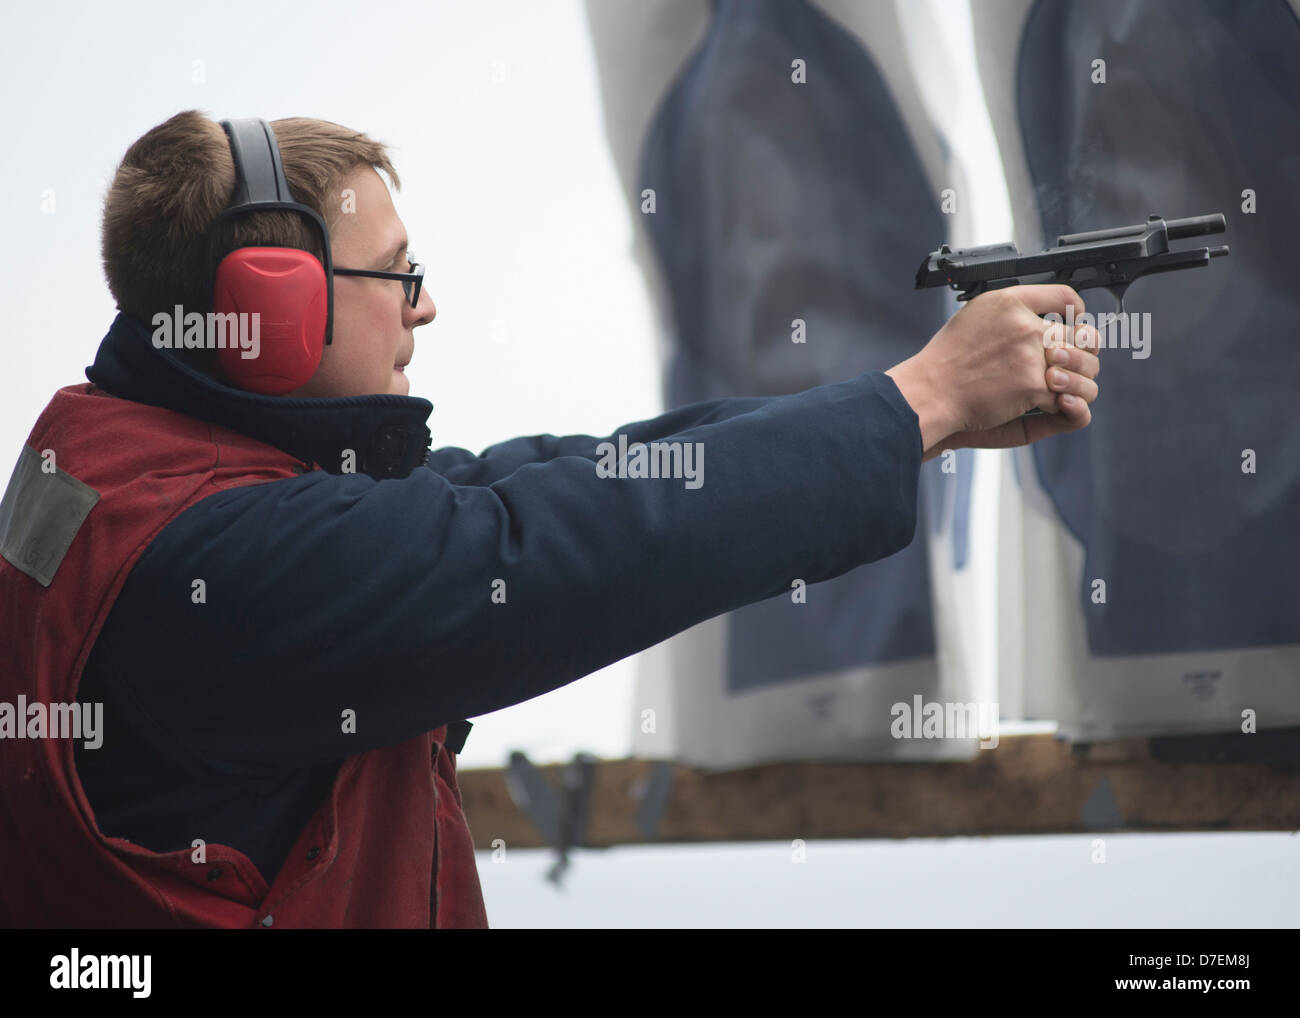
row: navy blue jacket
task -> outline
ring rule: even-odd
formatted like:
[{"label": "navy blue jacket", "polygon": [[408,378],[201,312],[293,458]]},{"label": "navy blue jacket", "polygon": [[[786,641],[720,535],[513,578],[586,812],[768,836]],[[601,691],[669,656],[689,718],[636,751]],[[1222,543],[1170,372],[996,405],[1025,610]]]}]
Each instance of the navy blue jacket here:
[{"label": "navy blue jacket", "polygon": [[[77,697],[104,703],[103,746],[77,750],[78,773],[102,831],[162,852],[189,846],[195,838],[230,845],[246,853],[270,881],[347,756],[529,700],[727,611],[788,592],[797,577],[811,585],[898,551],[913,539],[922,448],[918,419],[890,378],[878,371],[792,395],[703,401],[617,430],[630,443],[656,440],[704,443],[703,485],[690,490],[683,480],[599,476],[597,437],[537,435],[496,444],[478,455],[454,446],[430,451],[427,399],[386,395],[317,400],[261,396],[226,387],[153,347],[145,323],[120,313],[86,376],[112,395],[185,413],[267,442],[303,460],[302,476],[210,495],[181,514],[155,538],[129,575],[87,662]],[[206,604],[190,600],[195,578],[206,581]],[[341,731],[345,709],[355,710],[356,733]],[[356,473],[343,473],[346,449],[356,456]],[[491,597],[497,580],[504,580],[505,604]]]}]

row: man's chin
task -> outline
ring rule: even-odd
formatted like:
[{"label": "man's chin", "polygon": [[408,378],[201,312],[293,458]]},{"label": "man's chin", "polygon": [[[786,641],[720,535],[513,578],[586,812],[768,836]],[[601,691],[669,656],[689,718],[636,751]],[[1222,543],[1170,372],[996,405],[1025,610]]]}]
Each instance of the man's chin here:
[{"label": "man's chin", "polygon": [[409,391],[410,387],[409,380],[404,371],[394,368],[392,372],[392,380],[389,393],[399,395],[409,395]]}]

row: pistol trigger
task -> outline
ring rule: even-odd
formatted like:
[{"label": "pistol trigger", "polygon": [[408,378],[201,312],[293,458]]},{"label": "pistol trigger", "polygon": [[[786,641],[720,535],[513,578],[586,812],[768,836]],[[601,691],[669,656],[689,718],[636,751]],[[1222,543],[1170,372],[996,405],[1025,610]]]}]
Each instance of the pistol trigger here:
[{"label": "pistol trigger", "polygon": [[1123,315],[1123,303],[1126,292],[1130,283],[1126,283],[1122,285],[1112,286],[1106,288],[1116,300],[1117,304],[1117,312]]}]

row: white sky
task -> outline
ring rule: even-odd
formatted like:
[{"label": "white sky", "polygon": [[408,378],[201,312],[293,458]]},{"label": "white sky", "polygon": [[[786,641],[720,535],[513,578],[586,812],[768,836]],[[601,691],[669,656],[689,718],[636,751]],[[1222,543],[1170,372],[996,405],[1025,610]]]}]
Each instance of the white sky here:
[{"label": "white sky", "polygon": [[[396,199],[439,312],[436,323],[418,331],[411,390],[432,400],[434,443],[474,449],[521,434],[608,433],[620,424],[659,413],[659,378],[646,293],[629,253],[631,230],[604,142],[595,74],[583,12],[577,0],[353,3],[137,2],[114,5],[43,2],[7,14],[0,49],[7,138],[0,154],[0,293],[10,320],[0,339],[0,473],[7,478],[29,429],[57,387],[79,383],[115,313],[99,265],[99,219],[104,191],[123,152],[139,135],[181,109],[197,108],[214,117],[314,115],[356,127],[389,144],[406,188]],[[1090,838],[953,839],[945,842],[811,842],[806,864],[792,865],[787,843],[579,853],[564,893],[541,880],[546,861],[540,852],[509,851],[503,864],[481,852],[479,864],[492,925],[1294,925],[1296,839],[1281,835],[1113,837],[1104,867],[1090,862]],[[634,668],[629,660],[530,702],[478,720],[461,762],[464,767],[501,766],[513,748],[537,760],[565,760],[579,748],[609,758],[630,753]],[[996,182],[974,182],[994,196],[979,230],[985,243],[1011,236]],[[944,31],[962,38],[969,24],[952,0],[934,2]],[[55,212],[42,212],[43,193],[53,189]]]}]

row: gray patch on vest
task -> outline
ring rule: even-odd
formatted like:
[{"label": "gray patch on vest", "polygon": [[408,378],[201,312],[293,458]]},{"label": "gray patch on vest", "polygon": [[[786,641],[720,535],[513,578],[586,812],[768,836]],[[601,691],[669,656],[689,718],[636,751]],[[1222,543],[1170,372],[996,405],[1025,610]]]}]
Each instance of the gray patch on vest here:
[{"label": "gray patch on vest", "polygon": [[0,504],[0,556],[44,586],[48,587],[85,519],[100,497],[98,492],[56,466],[54,472],[44,472],[44,457],[25,444]]}]

